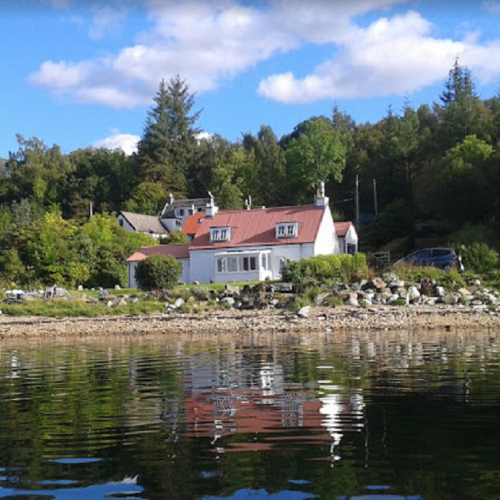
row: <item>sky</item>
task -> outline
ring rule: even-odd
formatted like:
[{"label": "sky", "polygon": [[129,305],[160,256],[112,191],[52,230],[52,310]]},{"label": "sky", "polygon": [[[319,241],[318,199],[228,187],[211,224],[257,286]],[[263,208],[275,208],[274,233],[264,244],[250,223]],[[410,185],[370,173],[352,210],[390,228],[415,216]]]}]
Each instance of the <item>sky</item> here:
[{"label": "sky", "polygon": [[449,71],[457,59],[471,70],[478,94],[483,98],[493,97],[500,87],[500,0],[205,0],[1,0],[0,5],[0,59],[0,158],[18,150],[16,135],[41,138],[49,147],[57,143],[65,153],[85,147],[120,147],[129,155],[135,148],[161,80],[180,76],[195,95],[195,110],[203,110],[197,125],[204,131],[237,142],[245,132],[256,134],[262,125],[270,125],[279,139],[302,121],[318,115],[331,116],[334,104],[358,123],[378,122],[390,108],[399,114],[406,97],[413,107],[438,101]]}]

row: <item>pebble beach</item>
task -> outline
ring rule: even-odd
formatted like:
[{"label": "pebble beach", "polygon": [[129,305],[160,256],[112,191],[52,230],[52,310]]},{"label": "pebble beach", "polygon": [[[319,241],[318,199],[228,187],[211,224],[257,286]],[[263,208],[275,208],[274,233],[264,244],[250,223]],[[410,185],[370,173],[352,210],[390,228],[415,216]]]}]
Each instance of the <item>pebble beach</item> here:
[{"label": "pebble beach", "polygon": [[369,308],[339,307],[313,307],[307,317],[301,317],[290,311],[277,309],[244,311],[236,310],[214,310],[206,313],[190,314],[175,313],[134,316],[105,316],[97,318],[71,318],[19,317],[0,316],[0,339],[19,337],[42,337],[109,336],[144,336],[156,334],[172,336],[180,334],[225,334],[246,332],[269,333],[320,332],[345,332],[351,330],[382,331],[427,331],[431,330],[460,331],[475,329],[493,330],[500,327],[500,312],[483,309],[442,305],[434,307],[420,306],[378,306]]}]

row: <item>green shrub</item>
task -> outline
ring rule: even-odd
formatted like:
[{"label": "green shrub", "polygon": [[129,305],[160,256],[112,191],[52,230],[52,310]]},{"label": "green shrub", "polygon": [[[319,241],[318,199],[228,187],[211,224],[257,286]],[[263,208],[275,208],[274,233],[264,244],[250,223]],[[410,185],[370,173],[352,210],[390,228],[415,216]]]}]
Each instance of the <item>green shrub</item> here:
[{"label": "green shrub", "polygon": [[457,250],[462,257],[465,268],[474,272],[482,274],[490,272],[498,268],[499,264],[499,256],[497,251],[483,243],[475,243],[471,245],[461,245]]},{"label": "green shrub", "polygon": [[433,266],[417,266],[401,263],[394,266],[393,271],[397,276],[400,279],[407,282],[420,282],[423,280],[429,280],[439,285],[452,289],[459,288],[465,286],[465,282],[462,276],[457,270],[453,268],[448,272]]},{"label": "green shrub", "polygon": [[305,285],[316,285],[334,280],[348,283],[359,276],[361,272],[366,271],[366,255],[359,253],[352,255],[344,254],[324,255],[320,255],[292,262],[288,262],[283,272],[283,280],[291,283]]},{"label": "green shrub", "polygon": [[145,290],[163,290],[172,288],[177,284],[182,271],[182,264],[172,256],[158,255],[152,255],[139,262],[136,268],[136,280],[140,289]]},{"label": "green shrub", "polygon": [[498,248],[500,242],[496,231],[485,225],[475,225],[467,224],[449,236],[449,246],[457,248],[463,245],[470,246],[478,243],[482,243],[494,248]]}]

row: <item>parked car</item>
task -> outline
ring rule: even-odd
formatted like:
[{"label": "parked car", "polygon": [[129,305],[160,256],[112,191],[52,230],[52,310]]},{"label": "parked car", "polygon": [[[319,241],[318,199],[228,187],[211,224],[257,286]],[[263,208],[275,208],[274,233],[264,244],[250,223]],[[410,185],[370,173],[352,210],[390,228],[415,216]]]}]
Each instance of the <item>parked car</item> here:
[{"label": "parked car", "polygon": [[419,250],[397,261],[396,264],[403,263],[414,265],[429,266],[434,266],[445,270],[449,270],[455,266],[461,273],[464,269],[461,256],[456,253],[454,249],[450,248],[428,248],[426,249]]}]

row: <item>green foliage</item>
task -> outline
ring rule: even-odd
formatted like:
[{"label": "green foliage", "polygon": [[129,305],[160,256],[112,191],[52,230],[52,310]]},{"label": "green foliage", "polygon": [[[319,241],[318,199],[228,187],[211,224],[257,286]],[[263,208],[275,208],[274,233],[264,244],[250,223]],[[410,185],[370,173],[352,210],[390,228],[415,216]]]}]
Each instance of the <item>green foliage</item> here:
[{"label": "green foliage", "polygon": [[295,284],[322,283],[334,280],[349,283],[359,276],[359,273],[366,269],[366,255],[359,253],[352,255],[343,254],[327,255],[320,255],[287,263],[283,272],[283,281],[290,282]]},{"label": "green foliage", "polygon": [[481,274],[488,273],[499,268],[499,255],[496,250],[483,243],[475,243],[471,245],[460,245],[457,249],[459,254],[462,256],[464,267],[468,270]]},{"label": "green foliage", "polygon": [[396,200],[388,206],[383,211],[376,220],[373,226],[370,240],[373,244],[377,245],[385,244],[396,238],[407,236],[412,232],[413,226],[413,217],[410,209],[406,203],[402,200]]},{"label": "green foliage", "polygon": [[127,201],[124,206],[126,210],[147,215],[158,215],[165,203],[166,197],[167,197],[166,192],[161,183],[157,182],[143,182],[135,188],[132,194],[132,198]]},{"label": "green foliage", "polygon": [[463,245],[468,246],[478,243],[482,243],[494,248],[498,248],[500,244],[500,240],[497,232],[488,226],[484,225],[477,225],[467,224],[449,236],[449,245],[457,248]]},{"label": "green foliage", "polygon": [[184,244],[188,243],[187,235],[182,232],[183,231],[177,230],[176,231],[172,231],[166,238],[162,238],[161,240],[161,244]]},{"label": "green foliage", "polygon": [[304,126],[301,134],[290,142],[286,150],[286,155],[292,181],[299,190],[316,188],[320,181],[326,182],[329,178],[333,178],[336,182],[341,182],[345,163],[346,150],[337,131],[329,121],[320,118],[316,118],[308,121]]},{"label": "green foliage", "polygon": [[393,271],[398,277],[400,279],[406,282],[419,282],[423,280],[434,282],[439,285],[449,289],[457,289],[466,285],[464,279],[457,269],[453,268],[448,272],[433,266],[414,266],[402,263],[395,265]]},{"label": "green foliage", "polygon": [[137,264],[136,273],[136,278],[139,288],[143,290],[162,290],[172,288],[177,284],[182,271],[182,264],[172,256],[158,255],[152,255]]}]

